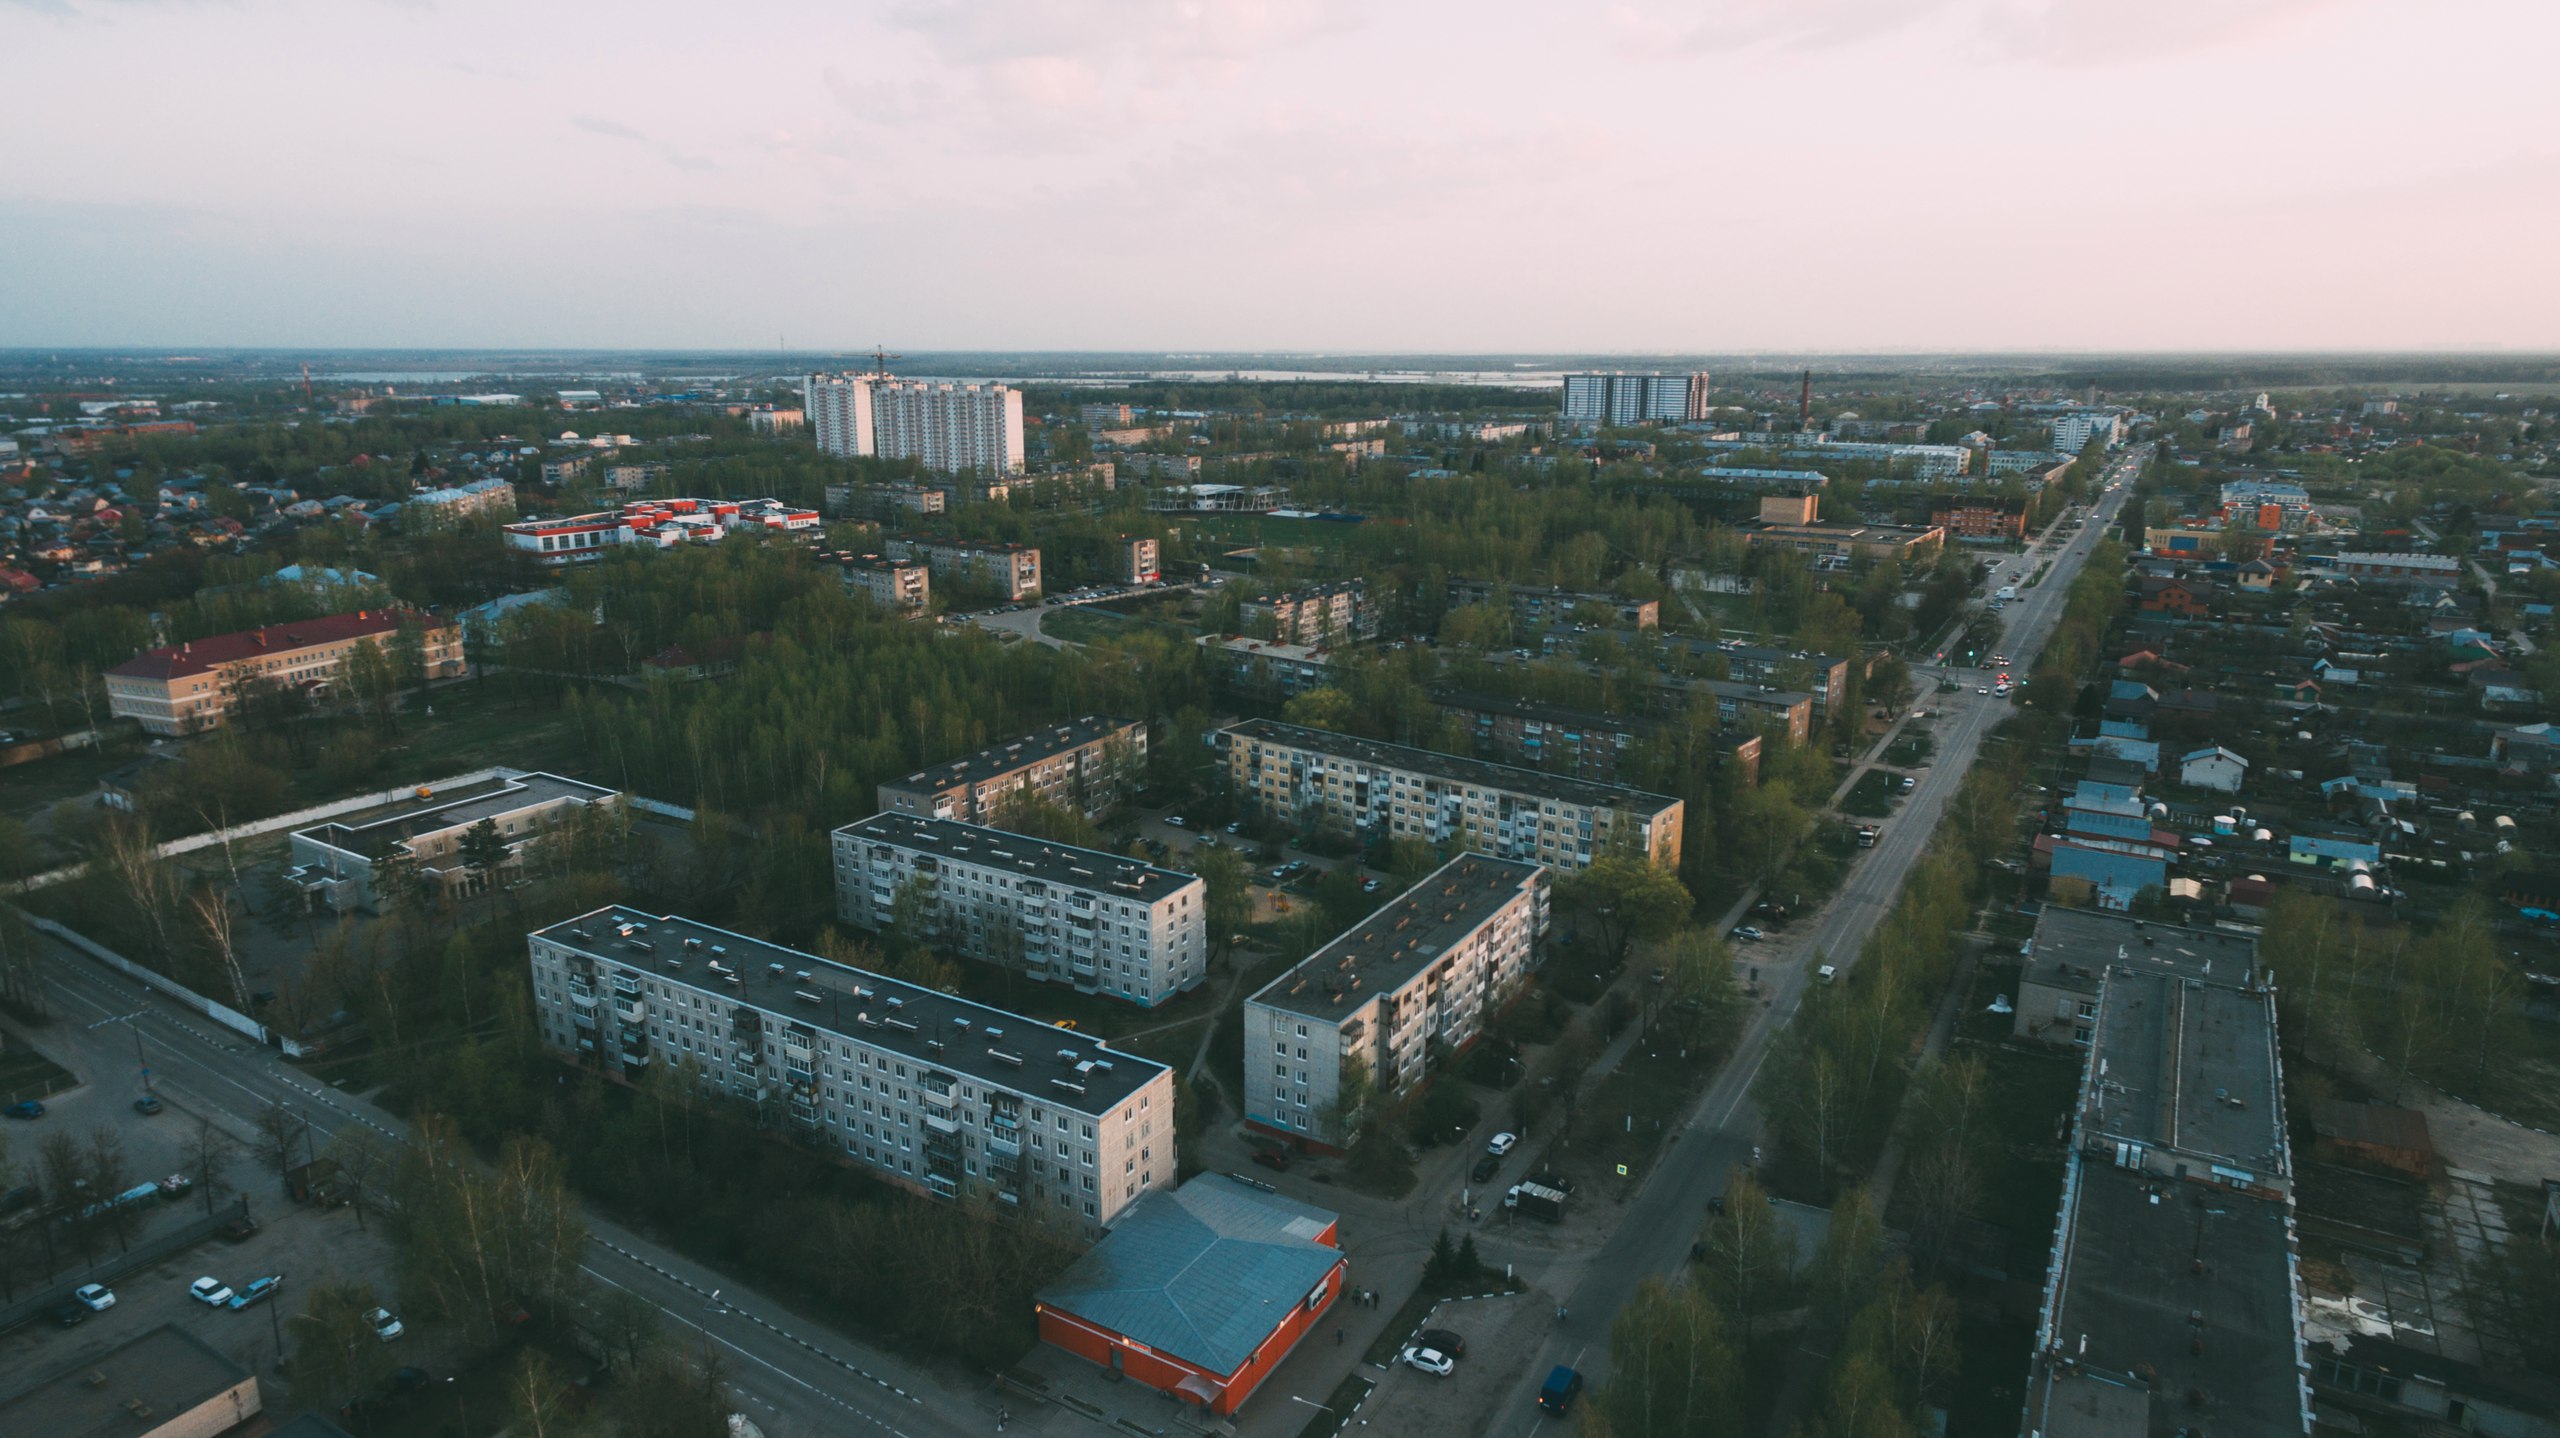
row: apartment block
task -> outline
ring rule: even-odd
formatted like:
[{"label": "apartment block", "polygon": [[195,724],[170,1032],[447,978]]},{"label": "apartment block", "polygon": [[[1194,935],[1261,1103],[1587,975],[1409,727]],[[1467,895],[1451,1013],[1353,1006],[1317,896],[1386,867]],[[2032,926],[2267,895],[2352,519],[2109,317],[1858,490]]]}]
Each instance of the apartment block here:
[{"label": "apartment block", "polygon": [[1922,527],[1867,523],[1826,523],[1819,521],[1819,495],[1766,496],[1760,502],[1758,518],[1736,526],[1747,544],[1775,546],[1807,553],[1819,569],[1845,569],[1852,559],[1927,558],[1942,545],[1946,531],[1936,526]]},{"label": "apartment block", "polygon": [[434,488],[413,494],[402,506],[400,520],[403,530],[412,532],[449,527],[475,519],[512,518],[518,501],[514,486],[504,479],[490,478],[460,485]]},{"label": "apartment block", "polygon": [[1035,597],[1042,592],[1041,553],[1037,548],[1009,544],[995,545],[949,540],[890,540],[885,547],[891,558],[923,560],[936,575],[991,587],[1006,600],[1019,601]]},{"label": "apartment block", "polygon": [[1146,722],[1092,714],[878,785],[877,804],[883,811],[981,824],[1001,824],[1007,804],[1016,796],[1027,793],[1060,808],[1098,819],[1115,810],[1143,772],[1149,752]]},{"label": "apartment block", "polygon": [[1706,419],[1711,410],[1709,374],[1699,372],[1687,374],[1570,374],[1563,378],[1561,417],[1565,422],[1625,426],[1653,422],[1692,422]]},{"label": "apartment block", "polygon": [[771,1124],[915,1193],[957,1201],[982,1201],[1083,1238],[1095,1237],[1132,1202],[1175,1183],[1173,1076],[1169,1068],[1072,1031],[686,919],[612,906],[534,932],[527,937],[539,1032],[554,1052],[629,1081],[664,1063],[692,1071],[704,1088],[756,1109]]},{"label": "apartment block", "polygon": [[828,512],[874,520],[896,520],[913,515],[938,515],[946,512],[947,496],[943,489],[919,485],[895,484],[880,485],[844,483],[826,486],[825,499]]},{"label": "apartment block", "polygon": [[1239,606],[1239,618],[1251,623],[1268,615],[1275,626],[1275,637],[1284,643],[1318,646],[1369,638],[1376,634],[1376,618],[1363,579],[1350,579],[1300,587],[1272,596],[1246,600]]},{"label": "apartment block", "polygon": [[1932,497],[1930,522],[1961,541],[2023,543],[2026,535],[2027,505],[2025,500],[1973,494],[1951,494]]},{"label": "apartment block", "polygon": [[1346,1139],[1340,1107],[1345,1066],[1358,1063],[1379,1096],[1403,1095],[1430,1076],[1432,1060],[1461,1054],[1513,997],[1534,961],[1549,918],[1549,872],[1544,866],[1471,853],[1461,855],[1254,994],[1244,1006],[1244,1112],[1249,1125],[1310,1149],[1338,1151]]},{"label": "apartment block", "polygon": [[[492,884],[504,885],[541,838],[581,812],[618,806],[622,795],[612,790],[546,773],[512,774],[451,790],[417,789],[411,797],[355,823],[324,823],[290,833],[288,881],[303,891],[314,908],[340,913],[358,910],[380,913],[393,905],[376,883],[377,865],[397,860],[437,897],[456,901],[485,893]],[[485,820],[506,842],[506,859],[488,873],[464,863],[461,844],[467,832]]]},{"label": "apartment block", "polygon": [[1439,712],[1460,719],[1473,733],[1477,752],[1507,764],[1604,783],[1616,781],[1625,753],[1639,740],[1659,730],[1659,721],[1643,716],[1615,716],[1509,696],[1479,693],[1454,693],[1434,696]]},{"label": "apartment block", "polygon": [[1330,683],[1334,673],[1332,649],[1215,634],[1201,636],[1196,642],[1206,653],[1213,683],[1220,693],[1268,705],[1281,704],[1298,694]]},{"label": "apartment block", "polygon": [[876,932],[893,928],[902,891],[921,903],[928,938],[942,949],[1020,972],[1027,977],[1150,1007],[1198,985],[1206,975],[1205,881],[1192,875],[1112,855],[953,820],[884,812],[835,831],[833,841],[839,918]]},{"label": "apartment block", "polygon": [[1215,738],[1237,798],[1264,816],[1305,829],[1327,831],[1368,844],[1395,838],[1457,843],[1479,853],[1573,871],[1620,848],[1667,868],[1679,864],[1684,804],[1677,798],[1256,718],[1221,730]]},{"label": "apartment block", "polygon": [[1607,594],[1464,579],[1449,582],[1446,599],[1451,607],[1482,605],[1509,606],[1515,626],[1525,630],[1570,622],[1577,611],[1588,609],[1606,612],[1615,624],[1634,629],[1659,628],[1660,608],[1658,601],[1629,599]]},{"label": "apartment block", "polygon": [[1198,479],[1203,469],[1203,458],[1194,455],[1136,452],[1117,456],[1114,462],[1120,475],[1134,481],[1156,480],[1188,483]]},{"label": "apartment block", "polygon": [[876,554],[846,554],[837,556],[847,586],[883,608],[906,613],[922,613],[930,604],[930,571],[922,561],[892,559]]},{"label": "apartment block", "polygon": [[1123,584],[1144,585],[1158,583],[1162,576],[1160,541],[1149,536],[1119,536],[1115,546],[1115,555],[1118,561],[1117,577]]},{"label": "apartment block", "polygon": [[415,633],[426,679],[458,678],[466,672],[459,626],[417,611],[387,609],[326,616],[215,636],[150,650],[105,672],[104,681],[112,716],[136,719],[147,733],[172,737],[214,728],[236,707],[242,692],[261,683],[298,689],[315,700],[333,697],[343,680],[346,663],[359,644],[372,643],[389,655],[404,630]]},{"label": "apartment block", "polygon": [[1090,429],[1102,430],[1128,427],[1135,420],[1131,407],[1125,404],[1101,403],[1088,403],[1080,408],[1081,422]]},{"label": "apartment block", "polygon": [[1021,394],[1009,386],[900,381],[876,374],[808,375],[804,381],[804,407],[810,415],[813,438],[821,452],[839,456],[919,460],[927,469],[946,472],[1014,473],[1024,468],[1024,448]]}]

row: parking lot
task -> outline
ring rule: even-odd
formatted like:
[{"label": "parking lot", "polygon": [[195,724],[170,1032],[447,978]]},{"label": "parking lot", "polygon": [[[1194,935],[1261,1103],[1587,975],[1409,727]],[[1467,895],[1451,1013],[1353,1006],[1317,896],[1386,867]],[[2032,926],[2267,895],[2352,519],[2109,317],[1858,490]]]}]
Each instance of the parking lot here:
[{"label": "parking lot", "polygon": [[1494,1433],[1504,1415],[1497,1411],[1554,1327],[1554,1298],[1536,1291],[1521,1294],[1444,1302],[1422,1326],[1451,1330],[1465,1338],[1466,1355],[1456,1360],[1452,1374],[1443,1379],[1398,1363],[1385,1373],[1364,1369],[1378,1383],[1357,1416],[1368,1432],[1392,1438],[1430,1438],[1453,1433]]}]

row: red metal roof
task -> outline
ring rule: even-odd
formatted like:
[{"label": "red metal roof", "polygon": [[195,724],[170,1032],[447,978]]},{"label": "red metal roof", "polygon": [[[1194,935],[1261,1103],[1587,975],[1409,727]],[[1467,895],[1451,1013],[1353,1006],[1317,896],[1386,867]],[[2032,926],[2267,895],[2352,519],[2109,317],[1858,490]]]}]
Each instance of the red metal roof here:
[{"label": "red metal roof", "polygon": [[[112,675],[166,680],[209,673],[226,665],[269,654],[292,651],[320,644],[387,635],[401,628],[405,611],[370,610],[297,621],[200,639],[186,644],[150,650],[108,671]],[[407,618],[437,626],[443,623],[426,616],[407,614]]]}]

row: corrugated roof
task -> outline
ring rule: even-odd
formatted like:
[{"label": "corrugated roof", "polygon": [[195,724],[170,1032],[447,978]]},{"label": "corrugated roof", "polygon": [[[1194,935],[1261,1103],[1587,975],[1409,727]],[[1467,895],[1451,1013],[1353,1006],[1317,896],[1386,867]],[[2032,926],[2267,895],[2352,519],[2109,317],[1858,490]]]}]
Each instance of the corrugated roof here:
[{"label": "corrugated roof", "polygon": [[1337,1220],[1331,1212],[1216,1174],[1205,1174],[1174,1191],[1150,1193],[1124,1213],[1108,1235],[1037,1296],[1041,1302],[1217,1374],[1234,1374],[1343,1258],[1339,1249],[1317,1241]]},{"label": "corrugated roof", "polygon": [[165,680],[212,672],[232,663],[352,639],[387,636],[401,628],[405,620],[436,628],[444,623],[429,616],[402,611],[370,610],[291,622],[195,640],[185,644],[150,650],[107,671],[111,675]]}]

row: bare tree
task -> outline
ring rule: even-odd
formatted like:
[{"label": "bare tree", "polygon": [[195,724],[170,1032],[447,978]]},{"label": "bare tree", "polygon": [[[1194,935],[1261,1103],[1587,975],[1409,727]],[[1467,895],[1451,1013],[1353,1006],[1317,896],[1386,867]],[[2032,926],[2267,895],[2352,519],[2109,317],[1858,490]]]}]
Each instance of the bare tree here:
[{"label": "bare tree", "polygon": [[392,1158],[383,1139],[362,1123],[351,1123],[339,1129],[324,1146],[322,1156],[337,1164],[336,1178],[353,1206],[361,1228],[367,1227],[367,1212],[376,1187],[387,1180]]},{"label": "bare tree", "polygon": [[173,951],[178,900],[175,877],[155,845],[146,826],[134,821],[110,819],[100,827],[100,850],[94,862],[103,863],[125,899],[132,904],[154,946],[156,958],[165,963]]},{"label": "bare tree", "polygon": [[282,1177],[294,1167],[297,1154],[307,1146],[308,1123],[298,1112],[279,1102],[270,1101],[254,1118],[257,1134],[251,1146],[256,1157]]},{"label": "bare tree", "polygon": [[232,905],[230,892],[215,884],[205,884],[193,893],[190,904],[199,928],[212,949],[238,1011],[245,1014],[253,1007],[244,972],[239,961],[235,941],[237,917]]},{"label": "bare tree", "polygon": [[87,1141],[87,1164],[93,1202],[106,1205],[100,1215],[117,1238],[120,1248],[127,1247],[140,1222],[140,1210],[136,1206],[114,1202],[131,1185],[132,1173],[119,1132],[104,1123],[91,1129]]},{"label": "bare tree", "polygon": [[237,1147],[208,1119],[199,1117],[196,1129],[186,1138],[182,1150],[182,1165],[202,1196],[207,1216],[211,1217],[220,1201],[232,1190],[227,1173],[237,1154]]}]

